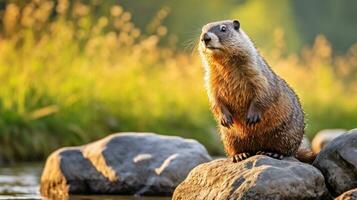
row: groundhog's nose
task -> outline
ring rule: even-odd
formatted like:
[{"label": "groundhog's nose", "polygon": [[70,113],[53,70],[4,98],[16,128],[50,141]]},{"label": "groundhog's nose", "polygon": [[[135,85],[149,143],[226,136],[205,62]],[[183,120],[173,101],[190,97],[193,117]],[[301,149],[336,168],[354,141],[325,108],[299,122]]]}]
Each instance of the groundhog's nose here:
[{"label": "groundhog's nose", "polygon": [[204,33],[201,39],[205,44],[206,45],[211,41],[211,37],[207,34],[209,33]]}]

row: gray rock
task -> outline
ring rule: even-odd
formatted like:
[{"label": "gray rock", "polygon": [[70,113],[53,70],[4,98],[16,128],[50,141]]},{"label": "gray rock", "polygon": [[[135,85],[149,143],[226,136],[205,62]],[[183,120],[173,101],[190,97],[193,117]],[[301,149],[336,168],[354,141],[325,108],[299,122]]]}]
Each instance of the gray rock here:
[{"label": "gray rock", "polygon": [[162,136],[150,133],[121,133],[109,136],[103,139],[84,146],[63,148],[51,154],[47,160],[41,179],[41,195],[49,197],[61,197],[70,194],[123,194],[146,195],[171,195],[178,184],[183,181],[192,168],[200,164],[211,160],[205,148],[201,144],[194,140],[184,139],[180,137],[168,136]]},{"label": "gray rock", "polygon": [[336,138],[327,145],[318,155],[313,164],[316,167],[324,174],[326,181],[328,187],[331,193],[336,196],[341,194],[344,192],[357,187],[357,129],[354,129]]},{"label": "gray rock", "polygon": [[356,188],[352,190],[350,190],[348,191],[343,193],[343,194],[339,196],[334,200],[357,200],[357,188]]},{"label": "gray rock", "polygon": [[346,132],[348,131],[344,129],[326,129],[318,132],[315,136],[312,141],[312,148],[313,152],[317,154],[318,153],[331,141],[337,137],[341,135]]},{"label": "gray rock", "polygon": [[264,156],[258,155],[237,163],[233,163],[230,159],[220,159],[199,165],[191,171],[186,180],[179,185],[176,189],[173,196],[173,200],[184,200],[188,199],[203,200],[250,199],[248,200],[275,199],[328,199],[328,193],[325,185],[324,178],[320,171],[310,165],[298,161],[294,158],[284,158],[284,160],[279,160]]}]

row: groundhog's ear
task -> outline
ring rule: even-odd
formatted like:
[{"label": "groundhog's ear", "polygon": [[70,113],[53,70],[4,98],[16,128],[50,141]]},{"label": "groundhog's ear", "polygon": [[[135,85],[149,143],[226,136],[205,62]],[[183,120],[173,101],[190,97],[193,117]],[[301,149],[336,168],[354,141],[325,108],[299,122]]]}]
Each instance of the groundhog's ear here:
[{"label": "groundhog's ear", "polygon": [[234,20],[233,23],[233,25],[235,30],[239,30],[240,26],[240,22],[238,20]]}]

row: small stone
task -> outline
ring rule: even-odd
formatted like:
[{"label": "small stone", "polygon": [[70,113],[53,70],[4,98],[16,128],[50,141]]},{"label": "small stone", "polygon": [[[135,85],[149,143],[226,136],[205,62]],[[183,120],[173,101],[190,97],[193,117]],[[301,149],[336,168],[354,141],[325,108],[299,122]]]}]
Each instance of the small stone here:
[{"label": "small stone", "polygon": [[355,189],[347,191],[348,192],[345,192],[336,198],[335,200],[357,200],[357,188],[355,188]]},{"label": "small stone", "polygon": [[315,136],[312,141],[312,148],[313,152],[317,154],[318,153],[331,141],[346,132],[347,132],[346,130],[342,129],[326,129],[318,132]]}]

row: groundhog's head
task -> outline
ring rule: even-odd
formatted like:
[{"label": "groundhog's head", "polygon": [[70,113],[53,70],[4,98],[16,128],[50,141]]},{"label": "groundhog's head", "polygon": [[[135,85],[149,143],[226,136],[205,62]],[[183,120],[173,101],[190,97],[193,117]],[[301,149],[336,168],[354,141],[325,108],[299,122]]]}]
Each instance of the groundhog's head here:
[{"label": "groundhog's head", "polygon": [[214,60],[220,62],[225,62],[228,60],[235,60],[240,63],[245,62],[251,57],[254,57],[256,51],[253,44],[249,38],[242,29],[238,20],[225,20],[227,21],[222,21],[210,23],[206,25],[202,28],[202,32],[200,38],[199,51],[202,57],[210,60]]}]

